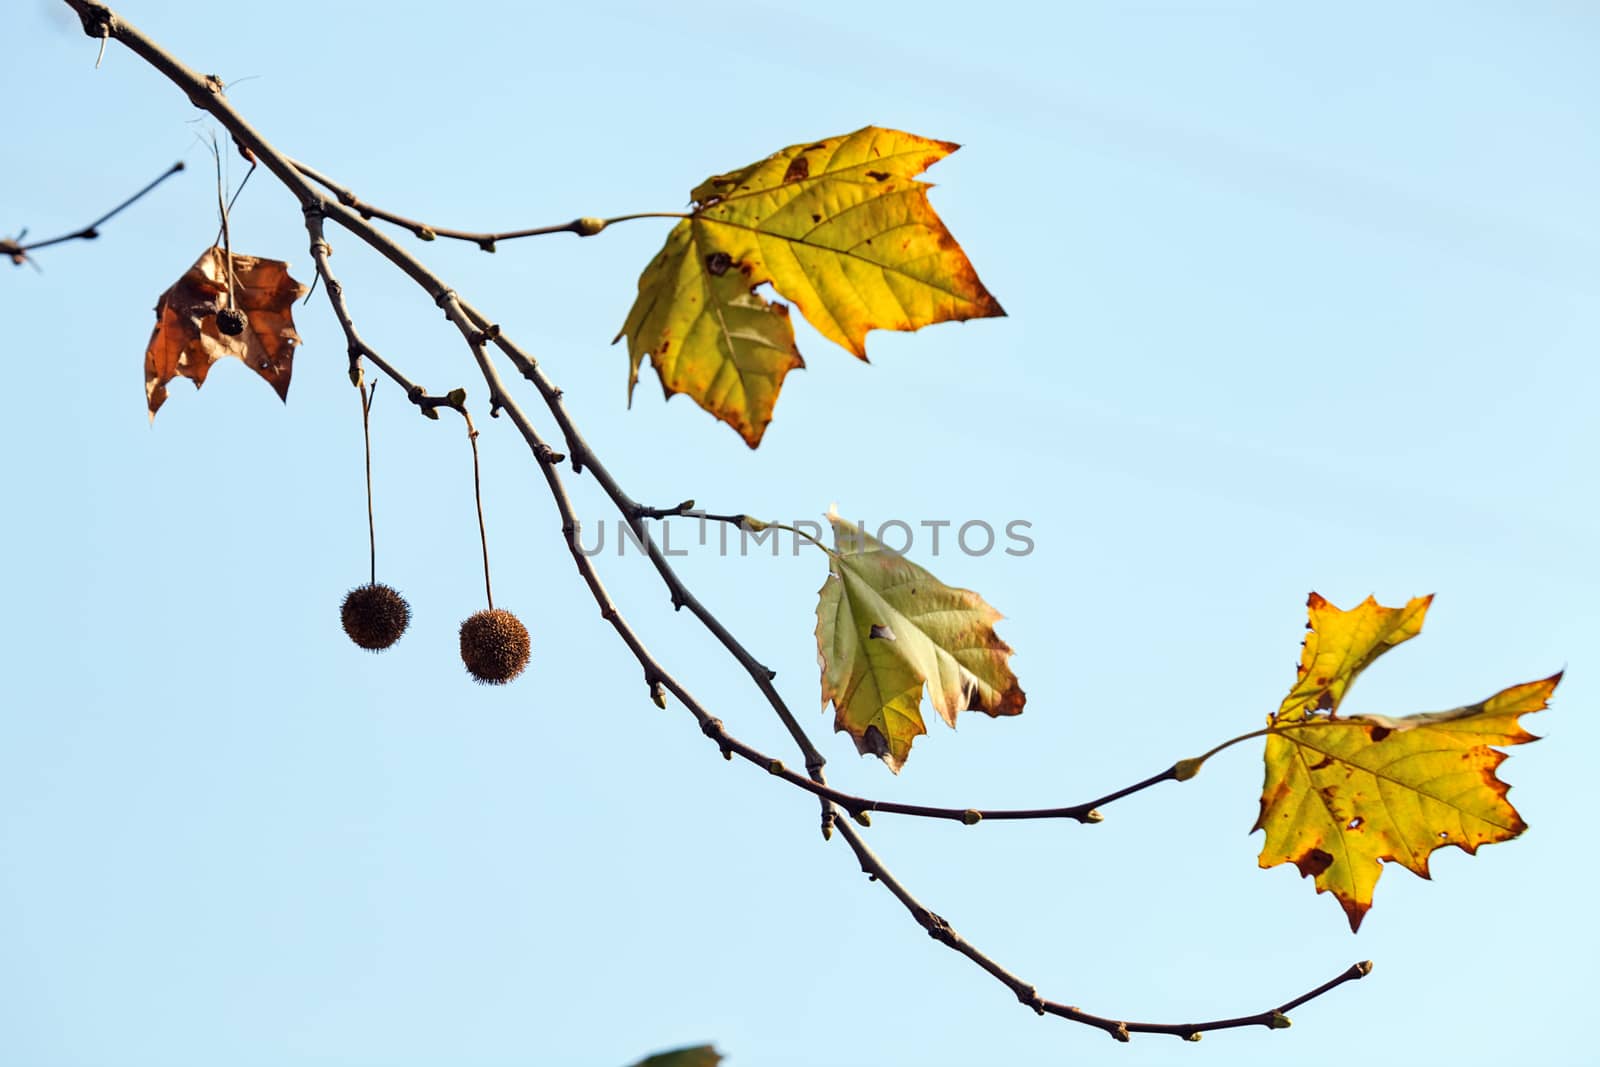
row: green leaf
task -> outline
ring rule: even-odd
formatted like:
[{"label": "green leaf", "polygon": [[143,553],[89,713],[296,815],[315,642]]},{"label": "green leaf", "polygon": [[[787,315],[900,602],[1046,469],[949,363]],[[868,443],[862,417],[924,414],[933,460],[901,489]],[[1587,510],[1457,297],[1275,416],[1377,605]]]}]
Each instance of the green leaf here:
[{"label": "green leaf", "polygon": [[926,732],[920,706],[925,685],[934,708],[952,728],[960,710],[982,711],[993,717],[1020,714],[1026,698],[1007,662],[1012,650],[992,629],[1002,616],[974,592],[945,585],[927,571],[830,512],[835,538],[828,577],[819,593],[816,633],[822,670],[822,699],[836,708],[835,730],[850,733],[860,753],[877,755],[898,774],[916,737]]},{"label": "green leaf", "polygon": [[652,1055],[639,1062],[635,1067],[716,1067],[724,1059],[710,1044],[677,1049]]}]

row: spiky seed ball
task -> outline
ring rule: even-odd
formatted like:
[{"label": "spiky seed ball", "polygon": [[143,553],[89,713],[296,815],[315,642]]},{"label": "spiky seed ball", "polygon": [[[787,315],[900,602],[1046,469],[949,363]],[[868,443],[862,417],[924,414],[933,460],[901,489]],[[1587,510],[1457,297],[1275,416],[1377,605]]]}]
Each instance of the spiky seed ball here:
[{"label": "spiky seed ball", "polygon": [[232,307],[221,309],[217,314],[217,326],[220,333],[229,336],[238,336],[243,333],[247,322],[245,315],[237,309]]},{"label": "spiky seed ball", "polygon": [[388,648],[398,641],[405,631],[410,621],[410,608],[405,599],[395,590],[386,584],[376,583],[356,587],[348,593],[341,606],[341,619],[344,630],[358,646],[373,651],[380,651]]},{"label": "spiky seed ball", "polygon": [[462,659],[469,673],[480,683],[498,685],[507,683],[522,673],[530,658],[531,644],[527,629],[515,615],[503,609],[488,609],[476,613],[463,622],[460,629],[460,650]]}]

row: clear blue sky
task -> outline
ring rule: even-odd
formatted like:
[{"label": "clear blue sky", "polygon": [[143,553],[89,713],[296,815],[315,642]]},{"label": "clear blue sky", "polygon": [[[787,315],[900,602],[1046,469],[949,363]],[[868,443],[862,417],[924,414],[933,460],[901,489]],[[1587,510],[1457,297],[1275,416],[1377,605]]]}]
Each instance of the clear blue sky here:
[{"label": "clear blue sky", "polygon": [[[1370,957],[1374,975],[1293,1013],[1295,1028],[1113,1044],[1099,1032],[1027,1013],[995,982],[929,939],[816,828],[815,803],[744,765],[724,765],[681,710],[658,711],[564,555],[554,509],[508,424],[481,419],[497,601],[521,613],[535,636],[530,674],[502,691],[468,683],[454,649],[457,623],[482,604],[468,451],[457,423],[423,421],[382,388],[374,414],[380,574],[411,598],[413,629],[382,657],[356,651],[337,628],[338,601],[367,571],[359,422],[337,327],[320,296],[297,313],[304,338],[287,407],[240,365],[220,365],[200,394],[179,382],[152,429],[144,413],[140,365],[156,297],[214,237],[206,121],[170,85],[114,45],[102,66],[62,4],[6,3],[0,232],[76,228],[180,157],[192,168],[87,242],[52,248],[0,280],[9,397],[0,431],[6,489],[0,709],[0,1062],[27,1067],[625,1064],[654,1049],[709,1039],[738,1067],[797,1065],[1579,1063],[1593,1058],[1596,694],[1600,300],[1600,14],[1587,3],[1344,5],[1337,15],[1270,3],[538,5],[467,0],[421,13],[377,4],[140,2],[123,12],[194,67],[234,83],[229,96],[268,138],[382,205],[447,226],[509,228],[682,205],[697,181],[791,143],[879,123],[966,145],[931,173],[934,201],[1011,317],[869,339],[870,367],[799,329],[808,369],[791,376],[760,452],[647,378],[625,411],[626,353],[610,345],[665,222],[501,246],[414,245],[420,255],[542,358],[598,452],[638,497],[769,516],[1032,522],[1030,556],[914,555],[948,582],[979,589],[998,609],[1030,702],[1021,718],[932,727],[898,779],[856,753],[820,711],[812,625],[823,559],[685,557],[683,572],[778,676],[845,788],[904,800],[983,806],[1066,804],[1118,787],[1260,724],[1291,682],[1310,589],[1339,603],[1438,594],[1426,632],[1362,678],[1346,708],[1394,714],[1448,708],[1566,667],[1568,678],[1501,773],[1532,830],[1512,844],[1435,856],[1432,884],[1390,868],[1361,934],[1290,868],[1256,869],[1257,751],[1232,749],[1197,778],[1111,806],[1104,825],[874,823],[870,840],[926,903],[1047,996],[1110,1015],[1179,1021],[1260,1011]],[[484,394],[457,336],[424,297],[350,238],[334,233],[335,261],[367,338],[431,389]],[[665,595],[638,557],[602,559],[604,577],[651,646],[741,737],[791,757],[756,693]],[[234,247],[312,271],[296,204],[259,175],[234,214]],[[612,517],[589,478],[569,479],[586,521]]]}]

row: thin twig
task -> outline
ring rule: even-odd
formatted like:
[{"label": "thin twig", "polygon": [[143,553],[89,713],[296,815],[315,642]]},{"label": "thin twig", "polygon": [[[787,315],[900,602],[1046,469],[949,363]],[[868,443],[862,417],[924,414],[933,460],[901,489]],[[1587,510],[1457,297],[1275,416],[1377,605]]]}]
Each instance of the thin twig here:
[{"label": "thin twig", "polygon": [[323,216],[318,212],[306,214],[305,224],[311,239],[310,250],[317,267],[317,277],[324,281],[329,303],[346,337],[352,384],[358,384],[360,379],[360,359],[368,359],[403,390],[408,400],[429,418],[438,419],[437,409],[441,407],[456,407],[456,395],[438,396],[430,395],[387,361],[360,336],[345,300],[343,286],[332,273],[330,263],[331,247],[325,239]]},{"label": "thin twig", "polygon": [[73,240],[92,240],[99,236],[97,228],[149,193],[168,178],[186,168],[182,160],[176,162],[160,175],[127,199],[89,224],[73,232],[48,239],[22,244],[20,238],[0,238],[0,255],[9,256],[15,264],[20,265],[27,259],[28,252]]},{"label": "thin twig", "polygon": [[[644,670],[652,694],[665,686],[690,710],[708,736],[727,738],[720,726],[651,655],[616,608],[587,557],[578,549],[576,517],[557,468],[563,457],[546,444],[508,392],[486,349],[489,340],[510,356],[520,372],[534,383],[562,428],[576,469],[587,466],[638,534],[644,521],[633,513],[637,506],[598,462],[561,404],[561,394],[532,360],[481,313],[467,305],[425,267],[346,205],[328,205],[298,169],[249,126],[222,97],[219,83],[195,74],[102,4],[88,0],[64,0],[81,16],[87,33],[113,36],[187,93],[193,102],[214,116],[300,199],[319,266],[324,268],[328,251],[319,226],[324,215],[343,225],[420,285],[464,335],[488,387],[491,407],[509,413],[539,463],[560,516],[570,552],[602,613]],[[933,937],[962,953],[1036,1009],[1098,1027],[1124,1040],[1132,1031],[1169,1033],[1190,1038],[1206,1029],[1253,1025],[1277,1028],[1287,1024],[1282,1008],[1236,1019],[1196,1024],[1151,1024],[1119,1022],[1040,998],[1027,986],[955,934],[946,922],[922,906],[893,877],[852,827],[841,822],[840,829],[866,872],[889,889]],[[651,557],[678,606],[688,606],[751,674],[806,755],[811,785],[826,789],[821,773],[822,759],[770,683],[772,674],[760,666],[715,617],[694,599],[648,538]],[[1295,1006],[1366,973],[1367,967],[1357,964],[1335,979],[1287,1004]],[[772,760],[767,770],[782,777],[783,764]],[[1151,784],[1177,775],[1175,770],[1148,780]],[[833,810],[823,799],[825,828]],[[723,753],[730,758],[735,750],[724,744]],[[331,293],[335,285],[324,269]]]},{"label": "thin twig", "polygon": [[574,233],[584,237],[594,236],[615,223],[648,218],[688,218],[687,214],[679,212],[651,212],[628,214],[609,218],[581,217],[562,224],[499,232],[474,232],[434,226],[390,212],[360,199],[353,192],[305,164],[290,160],[298,171],[334,194],[343,205],[356,211],[363,220],[377,219],[402,227],[421,240],[430,241],[440,237],[473,243],[486,252],[495,252],[497,242],[528,237],[565,233]]}]

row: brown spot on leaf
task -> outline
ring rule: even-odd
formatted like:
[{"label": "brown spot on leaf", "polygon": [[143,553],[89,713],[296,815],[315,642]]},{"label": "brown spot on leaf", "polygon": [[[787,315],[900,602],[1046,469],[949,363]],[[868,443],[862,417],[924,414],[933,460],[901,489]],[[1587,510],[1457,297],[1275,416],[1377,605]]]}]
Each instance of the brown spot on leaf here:
[{"label": "brown spot on leaf", "polygon": [[867,176],[872,179],[879,182],[885,181],[891,177],[890,173],[878,171],[867,171]]},{"label": "brown spot on leaf", "polygon": [[822,222],[822,215],[815,213],[811,214],[811,218],[814,224]]},{"label": "brown spot on leaf", "polygon": [[880,624],[872,624],[867,635],[869,639],[879,639],[894,642],[897,638],[889,626]]},{"label": "brown spot on leaf", "polygon": [[1370,739],[1374,742],[1381,742],[1393,732],[1391,728],[1375,724],[1368,727],[1368,732]]},{"label": "brown spot on leaf", "polygon": [[782,180],[786,183],[805,179],[809,177],[809,160],[803,154],[791,160]]},{"label": "brown spot on leaf", "polygon": [[733,264],[732,258],[727,252],[720,251],[706,255],[705,260],[706,270],[714,276],[722,276]]},{"label": "brown spot on leaf", "polygon": [[1320,875],[1332,865],[1334,857],[1330,853],[1318,848],[1312,848],[1302,856],[1296,859],[1295,863],[1303,877],[1314,877]]},{"label": "brown spot on leaf", "polygon": [[802,151],[812,151],[822,150],[827,147],[827,143],[817,143],[809,146]]},{"label": "brown spot on leaf", "polygon": [[1315,764],[1311,765],[1309,769],[1313,771],[1321,770],[1331,765],[1333,761],[1331,756],[1325,756],[1320,761]]}]

